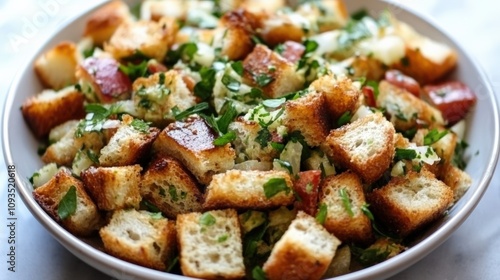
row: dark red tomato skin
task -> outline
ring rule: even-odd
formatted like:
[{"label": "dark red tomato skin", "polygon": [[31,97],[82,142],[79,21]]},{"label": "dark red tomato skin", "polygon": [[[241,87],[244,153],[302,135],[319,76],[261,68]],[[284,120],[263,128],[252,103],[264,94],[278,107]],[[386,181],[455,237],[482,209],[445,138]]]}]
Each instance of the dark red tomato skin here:
[{"label": "dark red tomato skin", "polygon": [[452,125],[463,119],[477,100],[475,93],[466,85],[457,81],[451,81],[435,85],[426,85],[423,89],[424,98],[433,105],[440,110],[448,124]]},{"label": "dark red tomato skin", "polygon": [[288,61],[292,63],[294,63],[300,60],[305,50],[305,47],[300,43],[299,43],[292,41],[286,41],[283,45],[283,51],[280,53],[283,58]]},{"label": "dark red tomato skin", "polygon": [[300,202],[299,200],[295,202],[295,207],[299,210],[301,210],[310,215],[315,216],[318,208],[318,204],[319,188],[321,180],[321,171],[317,170],[312,170],[308,171],[303,171],[298,174],[298,179],[294,183],[293,187],[296,194],[300,197]]},{"label": "dark red tomato skin", "polygon": [[364,96],[365,100],[365,104],[369,106],[370,107],[376,107],[376,102],[374,89],[370,86],[363,86],[362,88],[362,92]]},{"label": "dark red tomato skin", "polygon": [[405,75],[401,72],[398,70],[387,70],[384,79],[393,85],[406,90],[407,91],[411,93],[417,97],[420,97],[420,93],[421,89],[420,85],[416,80],[409,76]]},{"label": "dark red tomato skin", "polygon": [[164,65],[163,64],[156,61],[152,61],[154,62],[148,62],[147,69],[150,74],[153,74],[159,72],[167,72],[168,70],[168,68]]}]

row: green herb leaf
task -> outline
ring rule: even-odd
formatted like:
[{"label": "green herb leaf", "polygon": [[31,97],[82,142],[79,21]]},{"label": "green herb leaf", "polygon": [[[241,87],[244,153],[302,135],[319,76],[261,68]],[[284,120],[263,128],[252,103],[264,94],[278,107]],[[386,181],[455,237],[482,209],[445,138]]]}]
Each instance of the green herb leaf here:
[{"label": "green herb leaf", "polygon": [[186,62],[190,62],[194,57],[194,56],[198,50],[197,44],[193,42],[189,42],[181,45],[176,49],[174,50],[169,50],[167,54],[167,58],[166,59],[168,64],[174,64],[178,61],[181,60]]},{"label": "green herb leaf", "polygon": [[284,98],[274,99],[269,99],[262,101],[262,103],[265,107],[272,108],[277,108],[281,106],[286,102],[286,98],[282,97]]},{"label": "green herb leaf", "polygon": [[208,212],[206,212],[201,215],[199,220],[199,224],[203,226],[211,226],[215,224],[216,222],[216,220],[214,216]]},{"label": "green herb leaf", "polygon": [[257,266],[252,269],[252,278],[255,280],[267,280],[267,277],[265,273],[261,267],[259,266]]},{"label": "green herb leaf", "polygon": [[395,153],[395,161],[404,160],[412,160],[416,158],[417,157],[417,153],[416,151],[412,149],[408,149],[396,148]]},{"label": "green herb leaf", "polygon": [[208,68],[204,67],[199,71],[201,77],[201,81],[196,84],[194,88],[194,94],[198,97],[199,97],[203,100],[207,100],[212,94],[215,83],[216,70],[212,68]]},{"label": "green herb leaf", "polygon": [[227,89],[228,89],[233,92],[238,92],[240,88],[241,84],[241,83],[229,75],[228,74],[224,74],[221,80],[221,81]]},{"label": "green herb leaf", "polygon": [[172,270],[178,262],[179,258],[177,255],[175,258],[170,261],[166,270],[166,272],[171,272]]},{"label": "green herb leaf", "polygon": [[290,174],[293,174],[292,165],[291,166],[290,162],[283,160],[278,159],[274,159],[274,162],[278,163],[280,166],[286,169],[287,169]]},{"label": "green herb leaf", "polygon": [[163,218],[162,214],[161,212],[158,212],[154,213],[150,213],[151,218],[154,220],[158,220]]},{"label": "green herb leaf", "polygon": [[372,213],[369,209],[369,204],[366,204],[366,203],[361,206],[361,211],[367,216],[369,220],[374,221],[374,217]]},{"label": "green herb leaf", "polygon": [[435,128],[431,130],[424,136],[424,145],[429,146],[427,145],[431,145],[435,143],[445,136],[448,132],[448,130],[444,130],[440,132]]},{"label": "green herb leaf", "polygon": [[254,80],[257,84],[258,86],[263,87],[267,86],[269,84],[274,81],[274,78],[268,74],[264,73],[260,73],[262,74],[254,75]]},{"label": "green herb leaf", "polygon": [[285,179],[283,178],[271,178],[270,180],[263,185],[264,193],[266,197],[268,199],[276,195],[281,192],[285,191],[287,195],[291,190],[288,186]]},{"label": "green herb leaf", "polygon": [[228,127],[231,122],[238,116],[238,113],[232,101],[226,101],[220,111],[220,116],[217,121],[217,130],[218,132],[223,134],[227,133]]},{"label": "green herb leaf", "polygon": [[325,203],[321,203],[319,209],[319,210],[316,216],[316,221],[322,225],[325,223],[327,215],[328,209],[327,210],[327,205]]},{"label": "green herb leaf", "polygon": [[352,208],[351,200],[345,188],[343,188],[339,190],[339,194],[341,198],[343,205],[350,217],[353,217],[354,215]]},{"label": "green herb leaf", "polygon": [[155,205],[150,202],[150,201],[143,199],[140,203],[140,207],[143,209],[145,209],[150,212],[157,213],[157,212],[161,212],[159,208]]},{"label": "green herb leaf", "polygon": [[178,197],[177,190],[173,185],[170,185],[168,191],[171,198],[174,202],[178,201]]},{"label": "green herb leaf", "polygon": [[243,64],[242,61],[238,61],[231,63],[231,68],[240,76],[242,76],[244,72]]},{"label": "green herb leaf", "polygon": [[371,80],[367,80],[365,83],[365,85],[371,87],[373,90],[375,100],[376,100],[379,94],[379,83],[377,81]]},{"label": "green herb leaf", "polygon": [[313,52],[316,51],[319,46],[319,45],[316,41],[307,39],[307,40],[304,41],[303,44],[305,48],[304,54],[308,54]]},{"label": "green herb leaf", "polygon": [[230,131],[225,134],[217,138],[213,141],[213,144],[216,146],[223,146],[229,143],[230,143],[236,139],[236,134],[234,131]]},{"label": "green herb leaf", "polygon": [[41,175],[37,172],[35,172],[29,179],[30,182],[33,186],[34,182],[34,178],[38,177]]},{"label": "green herb leaf", "polygon": [[454,153],[452,161],[452,164],[458,168],[463,170],[466,168],[467,164],[464,159],[464,154],[469,145],[466,141],[462,140],[463,141],[458,142],[456,146],[455,147]]},{"label": "green herb leaf", "polygon": [[83,50],[83,52],[82,53],[84,58],[87,58],[93,56],[94,52],[96,47],[94,46],[91,47],[91,48]]},{"label": "green herb leaf", "polygon": [[220,236],[219,236],[217,240],[217,242],[221,243],[225,241],[229,238],[229,235],[228,234],[224,234]]},{"label": "green herb leaf", "polygon": [[140,119],[136,119],[134,118],[131,123],[130,125],[136,130],[144,134],[149,133],[149,130],[150,128],[148,123]]},{"label": "green herb leaf", "polygon": [[177,121],[182,120],[187,117],[193,114],[195,114],[203,111],[209,108],[209,106],[207,102],[202,102],[198,104],[185,110],[185,111],[180,112],[178,108],[176,107],[172,108],[172,110],[174,114],[174,116]]},{"label": "green herb leaf", "polygon": [[98,164],[99,164],[99,156],[92,150],[88,149],[87,151],[86,149],[86,154],[87,156],[93,163]]},{"label": "green herb leaf", "polygon": [[67,192],[63,197],[59,203],[58,206],[58,210],[57,208],[58,215],[61,220],[64,220],[70,216],[75,213],[77,206],[77,197],[76,188],[73,184]]},{"label": "green herb leaf", "polygon": [[344,125],[348,123],[349,123],[350,119],[351,121],[352,115],[350,111],[346,111],[341,115],[337,121],[337,124],[339,127]]},{"label": "green herb leaf", "polygon": [[365,17],[369,16],[369,14],[367,10],[363,8],[364,9],[362,9],[355,11],[351,14],[351,18],[355,20],[360,20],[364,18]]},{"label": "green herb leaf", "polygon": [[119,70],[125,74],[133,81],[140,77],[144,77],[148,75],[148,64],[146,60],[145,60],[138,64],[134,64],[130,62],[127,63],[127,65],[122,65],[124,64],[119,65]]},{"label": "green herb leaf", "polygon": [[261,146],[262,147],[267,147],[269,141],[271,140],[272,136],[270,132],[267,128],[264,128],[260,130],[257,135],[256,140]]}]

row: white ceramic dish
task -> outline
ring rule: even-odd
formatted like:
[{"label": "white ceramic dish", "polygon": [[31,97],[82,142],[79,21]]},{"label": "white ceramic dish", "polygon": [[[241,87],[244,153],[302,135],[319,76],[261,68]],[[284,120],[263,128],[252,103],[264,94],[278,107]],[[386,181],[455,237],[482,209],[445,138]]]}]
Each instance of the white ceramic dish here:
[{"label": "white ceramic dish", "polygon": [[[379,0],[373,1],[346,1],[349,10],[353,11],[363,7],[375,15],[387,8],[391,10],[397,17],[413,26],[420,32],[432,38],[452,46],[459,52],[459,66],[450,78],[462,81],[471,87],[477,94],[479,100],[467,120],[468,126],[466,141],[471,145],[466,154],[468,161],[467,171],[473,179],[473,185],[461,200],[451,210],[448,215],[437,223],[407,251],[389,260],[366,269],[343,276],[335,279],[373,279],[386,278],[410,266],[428,254],[448,238],[463,222],[473,210],[481,198],[489,183],[498,159],[500,140],[498,103],[484,73],[466,52],[429,20],[405,8]],[[97,241],[86,239],[80,239],[67,232],[47,215],[34,200],[31,194],[32,188],[28,180],[34,171],[41,167],[42,163],[37,154],[38,144],[24,122],[19,107],[30,96],[41,91],[42,88],[32,69],[34,59],[56,43],[63,40],[78,40],[82,32],[86,17],[94,8],[90,9],[66,25],[52,36],[48,40],[19,72],[14,79],[10,88],[3,112],[2,131],[2,140],[6,163],[16,165],[18,192],[29,210],[44,227],[65,247],[84,262],[109,275],[121,279],[188,279],[188,278],[149,269],[117,259],[101,251]]]}]

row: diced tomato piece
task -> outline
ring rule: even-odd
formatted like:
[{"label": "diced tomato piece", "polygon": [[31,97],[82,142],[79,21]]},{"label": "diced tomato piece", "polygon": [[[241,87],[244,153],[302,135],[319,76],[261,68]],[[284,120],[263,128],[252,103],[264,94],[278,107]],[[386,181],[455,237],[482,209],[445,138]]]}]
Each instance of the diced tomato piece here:
[{"label": "diced tomato piece", "polygon": [[429,102],[440,110],[444,117],[448,122],[451,125],[459,121],[464,118],[470,109],[475,103],[477,98],[474,92],[466,85],[457,81],[453,81],[435,85],[428,85],[423,88],[423,92],[426,98]]},{"label": "diced tomato piece", "polygon": [[407,91],[411,93],[417,97],[420,97],[420,92],[421,88],[420,85],[416,80],[409,76],[405,75],[401,72],[398,70],[390,70],[385,73],[385,80],[386,80],[393,85],[406,90]]},{"label": "diced tomato piece", "polygon": [[90,82],[93,86],[99,101],[103,103],[110,103],[129,98],[132,90],[132,84],[128,76],[119,70],[119,64],[115,59],[109,58],[105,58],[89,57],[83,61],[80,67],[81,74],[87,82]]},{"label": "diced tomato piece", "polygon": [[182,78],[184,82],[190,91],[193,92],[194,90],[195,84],[196,84],[195,80],[191,77],[186,75],[183,75]]},{"label": "diced tomato piece", "polygon": [[150,74],[153,74],[159,72],[165,72],[169,69],[166,66],[159,62],[155,60],[151,60],[149,61],[148,62],[147,69]]},{"label": "diced tomato piece", "polygon": [[362,92],[365,98],[365,103],[370,107],[376,107],[376,102],[374,89],[370,86],[363,86],[362,88]]},{"label": "diced tomato piece", "polygon": [[294,63],[300,60],[305,50],[305,48],[303,44],[297,42],[291,41],[286,41],[285,43],[281,45],[281,49],[280,53],[283,58],[292,63]]},{"label": "diced tomato piece", "polygon": [[317,170],[311,170],[309,171],[303,171],[298,174],[298,179],[294,183],[294,192],[301,198],[296,201],[295,206],[298,210],[302,210],[310,215],[315,216],[317,211],[318,205],[319,187],[321,179],[321,171]]}]

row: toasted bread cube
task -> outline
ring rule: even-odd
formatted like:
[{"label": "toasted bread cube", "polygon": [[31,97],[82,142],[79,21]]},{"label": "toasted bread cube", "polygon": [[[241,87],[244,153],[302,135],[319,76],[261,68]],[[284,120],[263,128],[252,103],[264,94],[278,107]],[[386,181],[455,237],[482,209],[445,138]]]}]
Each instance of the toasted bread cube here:
[{"label": "toasted bread cube", "polygon": [[140,165],[136,164],[137,165],[113,167],[91,167],[81,173],[81,177],[86,189],[93,198],[100,210],[111,211],[121,209],[133,208],[138,209],[141,198],[140,191],[141,174],[142,168]]},{"label": "toasted bread cube", "polygon": [[256,140],[262,128],[260,126],[257,122],[244,120],[243,118],[239,118],[229,125],[228,130],[236,132],[236,138],[233,142],[237,157],[237,162],[242,162],[248,160],[258,160],[262,162],[272,162],[272,160],[278,156],[278,151],[272,147],[270,143],[264,147]]},{"label": "toasted bread cube", "polygon": [[394,137],[395,131],[393,125],[385,119],[382,115],[378,114],[372,114],[336,129],[331,131],[322,147],[327,154],[337,162],[344,167],[350,169],[360,176],[364,182],[369,183],[373,182],[380,178],[389,167],[392,161],[394,154]]},{"label": "toasted bread cube", "polygon": [[250,209],[266,209],[281,206],[286,206],[292,204],[294,200],[292,188],[293,184],[292,179],[289,173],[282,171],[230,170],[224,173],[214,175],[212,180],[208,186],[205,193],[205,200],[203,206],[206,209],[225,208]]},{"label": "toasted bread cube", "polygon": [[309,146],[317,147],[324,142],[331,128],[331,124],[330,115],[327,108],[327,104],[324,95],[317,93],[310,93],[295,100],[289,101],[285,103],[285,110],[283,116],[283,125],[287,127],[289,132],[299,131],[302,135]]},{"label": "toasted bread cube", "polygon": [[[172,71],[156,73],[146,78],[142,77],[135,80],[132,86],[134,91],[132,98],[141,118],[156,125],[164,127],[167,123],[174,120],[172,110],[175,106],[181,111],[183,111],[195,105],[196,105],[196,98],[188,88],[181,75],[177,71],[171,70]],[[159,83],[163,80],[163,84]]]},{"label": "toasted bread cube", "polygon": [[[362,208],[366,203],[363,187],[360,177],[353,173],[348,171],[338,175],[326,177],[321,183],[320,204],[326,205],[327,211],[324,227],[338,238],[345,243],[354,243],[366,245],[373,241],[373,235],[371,223],[368,217],[363,213]],[[346,205],[346,201],[350,202]]]},{"label": "toasted bread cube", "polygon": [[[159,21],[163,17],[176,18],[182,21],[186,20],[192,10],[202,11],[209,14],[214,10],[215,6],[214,1],[194,0],[187,1],[183,0],[144,0],[141,5],[140,20],[148,20]],[[227,9],[223,9],[227,1],[219,1],[218,4],[223,11],[227,11]]]},{"label": "toasted bread cube", "polygon": [[396,34],[404,40],[406,46],[404,59],[391,66],[400,70],[404,73],[416,79],[421,84],[427,84],[432,82],[438,80],[451,71],[457,65],[458,56],[455,50],[444,44],[433,40],[420,34],[407,24],[396,20],[393,17],[392,21]]},{"label": "toasted bread cube", "polygon": [[288,41],[301,42],[303,38],[307,36],[312,26],[311,27],[312,22],[302,15],[295,13],[291,14],[283,13],[278,14],[274,14],[263,20],[262,27],[260,34],[264,41],[271,46],[275,46]]},{"label": "toasted bread cube", "polygon": [[134,22],[130,21],[124,22],[120,25],[114,33],[109,41],[104,43],[104,50],[112,54],[115,59],[120,60],[130,57],[139,52],[147,57],[155,59],[162,62],[168,50],[174,42],[179,26],[175,19],[163,18],[157,22],[149,21],[140,21]]},{"label": "toasted bread cube", "polygon": [[[55,131],[59,129],[63,130],[67,129],[66,133],[58,140],[47,148],[41,159],[46,163],[55,163],[61,166],[71,166],[79,152],[84,149],[94,151],[99,151],[104,145],[104,141],[103,136],[99,133],[93,132],[84,134],[80,137],[76,137],[76,134],[78,123],[71,122],[71,124],[63,124],[60,126],[69,126],[65,128],[59,127],[54,128]],[[52,137],[56,137],[53,134]],[[60,138],[60,135],[56,136]],[[48,138],[52,140],[54,138]]]},{"label": "toasted bread cube", "polygon": [[350,112],[354,114],[358,100],[361,95],[361,92],[359,88],[353,84],[352,80],[344,76],[336,77],[332,75],[326,75],[319,78],[312,83],[309,88],[325,96],[326,104],[329,111],[335,120],[341,117],[346,112]]},{"label": "toasted bread cube", "polygon": [[67,41],[63,41],[37,58],[34,64],[34,69],[43,86],[57,91],[76,83],[75,71],[79,58],[76,45],[72,42]]},{"label": "toasted bread cube", "polygon": [[472,184],[472,180],[469,174],[455,166],[450,163],[445,163],[441,171],[441,175],[440,179],[453,190],[453,201],[456,202],[462,197]]},{"label": "toasted bread cube", "polygon": [[233,209],[227,209],[225,210],[216,210],[203,213],[194,212],[178,215],[177,220],[177,231],[178,243],[180,247],[180,264],[183,275],[190,277],[206,279],[239,279],[244,277],[245,273],[245,268],[243,260],[241,233],[237,212]]},{"label": "toasted bread cube", "polygon": [[176,233],[175,222],[162,217],[158,215],[160,213],[152,213],[145,211],[138,211],[134,209],[125,210],[121,209],[115,211],[108,225],[100,229],[99,233],[103,243],[105,251],[110,254],[121,259],[147,267],[163,271],[167,269],[167,264],[173,257],[176,251]]},{"label": "toasted bread cube", "polygon": [[378,108],[385,108],[386,112],[391,116],[391,121],[399,132],[411,129],[417,126],[418,123],[425,123],[431,127],[440,126],[444,126],[444,120],[441,112],[424,101],[405,90],[397,87],[384,80],[379,83],[379,94],[376,100],[376,104]]},{"label": "toasted bread cube", "polygon": [[288,61],[264,45],[258,44],[253,50],[245,59],[243,62],[244,69],[245,71],[244,76],[252,85],[261,87],[265,95],[270,98],[278,98],[287,94],[298,90],[302,88],[304,84],[304,78],[301,74],[297,73],[295,64]]},{"label": "toasted bread cube", "polygon": [[113,103],[119,100],[125,100],[130,98],[132,87],[130,79],[126,74],[119,69],[119,64],[115,59],[108,57],[89,57],[79,64],[76,71],[76,75],[78,79],[81,90],[88,102],[109,103]]},{"label": "toasted bread cube", "polygon": [[192,176],[178,160],[167,156],[155,158],[149,165],[142,178],[140,192],[143,198],[144,198],[156,206],[169,218],[175,218],[179,214],[202,211],[202,194],[195,179]]},{"label": "toasted bread cube", "polygon": [[[71,233],[80,236],[88,236],[97,231],[101,224],[101,216],[96,206],[85,190],[82,182],[71,175],[70,169],[62,168],[48,182],[37,188],[33,192],[33,196],[35,200],[55,221],[59,223]],[[73,186],[76,191],[76,210],[64,219],[59,216],[59,208],[61,201],[68,193]]]},{"label": "toasted bread cube", "polygon": [[285,0],[242,0],[240,7],[251,12],[256,13],[262,13],[273,14],[285,6],[286,2]]},{"label": "toasted bread cube", "polygon": [[405,237],[442,216],[444,212],[452,203],[454,194],[450,187],[441,181],[435,178],[433,174],[425,169],[423,169],[418,173],[414,171],[409,171],[405,176],[393,177],[389,183],[381,188],[376,189],[367,197],[373,214],[391,229],[395,233],[402,237]]},{"label": "toasted bread cube", "polygon": [[130,115],[125,115],[121,124],[117,131],[113,135],[107,144],[100,150],[99,162],[101,166],[121,166],[132,165],[140,162],[149,155],[151,147],[159,133],[159,128],[152,127],[147,131],[141,131],[133,126],[133,119]]},{"label": "toasted bread cube", "polygon": [[254,29],[258,27],[259,23],[258,17],[247,11],[239,8],[238,10],[230,11],[224,14],[220,20],[219,27],[215,30],[212,45],[215,48],[220,48],[220,55],[225,56],[230,60],[240,60],[244,58],[252,51],[254,44],[252,37],[255,33]]},{"label": "toasted bread cube", "polygon": [[119,0],[114,0],[98,9],[90,15],[86,23],[83,35],[92,39],[92,41],[95,45],[102,46],[104,42],[108,41],[119,26],[123,23],[131,20],[131,15],[127,4]]},{"label": "toasted bread cube", "polygon": [[39,94],[26,100],[21,107],[22,114],[29,127],[37,138],[41,139],[47,136],[51,129],[70,120],[74,120],[82,118],[85,116],[84,105],[84,96],[72,86],[71,86],[57,92],[52,90],[45,90]]},{"label": "toasted bread cube", "polygon": [[317,222],[314,218],[300,210],[296,217],[292,222],[285,233],[272,249],[271,254],[263,266],[264,271],[268,280],[289,279],[320,279],[326,271],[335,254],[340,242],[335,236],[331,234]]},{"label": "toasted bread cube", "polygon": [[169,125],[162,131],[153,145],[153,148],[156,153],[172,156],[181,162],[197,179],[202,184],[207,185],[211,180],[213,175],[230,169],[234,167],[235,152],[229,143],[223,146],[216,146],[212,143],[215,139],[214,132],[202,118],[194,116],[188,118],[184,121],[178,121]]}]

